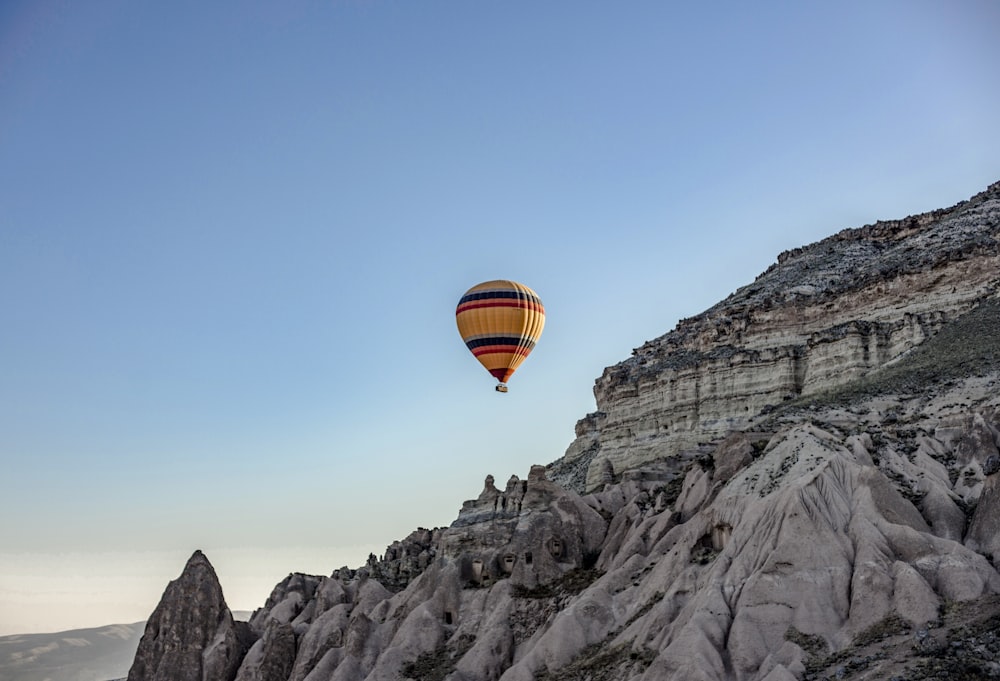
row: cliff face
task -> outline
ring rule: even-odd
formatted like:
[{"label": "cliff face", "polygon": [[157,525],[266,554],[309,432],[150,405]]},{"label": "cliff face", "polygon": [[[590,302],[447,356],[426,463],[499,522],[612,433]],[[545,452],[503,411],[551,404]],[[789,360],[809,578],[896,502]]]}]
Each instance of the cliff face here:
[{"label": "cliff face", "polygon": [[293,574],[279,584],[248,625],[256,641],[240,659],[217,654],[230,620],[201,605],[169,607],[144,639],[129,681],[197,678],[195,672],[161,673],[170,650],[196,651],[240,681],[434,681],[623,680],[788,681],[792,679],[983,678],[1000,675],[1000,300],[996,295],[1000,185],[949,210],[850,231],[780,257],[756,282],[605,371],[595,389],[600,411],[583,419],[566,457],[498,487],[491,475],[449,528],[418,529],[358,570],[341,569],[328,576]]},{"label": "cliff face", "polygon": [[632,358],[605,370],[594,389],[598,410],[577,423],[577,437],[552,473],[554,479],[579,489],[593,489],[604,481],[609,465],[617,473],[662,457],[664,452],[684,452],[748,426],[760,412],[796,397],[814,395],[853,380],[894,361],[995,292],[1000,264],[1000,186],[997,182],[986,191],[950,209],[844,231],[812,245],[781,254],[777,262],[752,283],[700,315],[680,322],[675,330],[634,350]]}]

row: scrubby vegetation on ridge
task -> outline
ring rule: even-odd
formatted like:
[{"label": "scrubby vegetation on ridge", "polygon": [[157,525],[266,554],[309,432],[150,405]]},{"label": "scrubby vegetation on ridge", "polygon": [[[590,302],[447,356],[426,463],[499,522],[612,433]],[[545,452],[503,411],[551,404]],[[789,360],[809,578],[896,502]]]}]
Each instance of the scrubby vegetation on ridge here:
[{"label": "scrubby vegetation on ridge", "polygon": [[951,681],[979,681],[985,679],[1000,678],[1000,596],[993,595],[974,601],[943,604],[938,620],[915,626],[893,614],[857,635],[849,647],[827,655],[825,642],[819,637],[806,635],[791,628],[785,638],[799,645],[806,654],[804,681],[881,681],[888,678],[903,681],[924,681],[932,679],[947,679]]},{"label": "scrubby vegetation on ridge", "polygon": [[967,377],[981,375],[1000,368],[1000,300],[990,299],[945,326],[936,334],[895,362],[879,369],[864,377],[828,391],[791,400],[774,411],[776,415],[803,407],[846,406],[883,394],[912,394],[925,391],[932,386]]}]

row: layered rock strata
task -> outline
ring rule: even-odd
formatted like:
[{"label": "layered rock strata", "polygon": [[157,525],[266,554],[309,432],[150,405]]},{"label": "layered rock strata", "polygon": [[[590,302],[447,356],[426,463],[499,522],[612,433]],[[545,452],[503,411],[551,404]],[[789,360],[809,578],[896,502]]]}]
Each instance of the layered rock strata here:
[{"label": "layered rock strata", "polygon": [[847,230],[816,243],[781,254],[777,263],[748,285],[700,315],[683,321],[671,332],[636,349],[630,359],[605,370],[593,388],[598,409],[577,424],[577,437],[550,474],[553,479],[579,489],[595,490],[606,478],[609,463],[615,474],[667,456],[674,456],[749,426],[760,413],[799,396],[816,394],[846,383],[894,361],[997,291],[1000,268],[1000,186],[999,182],[978,195],[951,208]]}]

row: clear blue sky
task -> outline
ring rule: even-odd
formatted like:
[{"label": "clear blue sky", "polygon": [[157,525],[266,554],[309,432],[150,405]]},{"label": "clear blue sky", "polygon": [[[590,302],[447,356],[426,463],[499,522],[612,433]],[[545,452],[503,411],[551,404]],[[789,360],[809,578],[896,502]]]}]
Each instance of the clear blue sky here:
[{"label": "clear blue sky", "polygon": [[[562,456],[577,420],[595,407],[591,387],[604,368],[755,278],[780,252],[846,228],[950,205],[1000,179],[1000,40],[1000,6],[994,0],[713,3],[304,1],[196,2],[9,0],[0,4],[0,621],[0,634],[96,625],[145,618],[191,551],[202,548],[216,565],[232,607],[258,608],[274,584],[291,570],[325,574],[345,564],[353,567],[418,526],[446,525],[491,472],[499,481]],[[544,337],[502,396],[455,331],[454,306],[468,286],[492,278],[515,278],[538,291],[549,312]]]}]

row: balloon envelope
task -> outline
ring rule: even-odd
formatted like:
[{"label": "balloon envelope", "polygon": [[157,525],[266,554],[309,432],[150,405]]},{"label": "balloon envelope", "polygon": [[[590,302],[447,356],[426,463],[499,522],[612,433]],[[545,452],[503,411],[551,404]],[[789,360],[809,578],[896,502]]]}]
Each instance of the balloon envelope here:
[{"label": "balloon envelope", "polygon": [[479,284],[469,289],[461,299],[456,310],[456,319],[460,335],[468,348],[482,365],[502,384],[506,382],[531,351],[540,337],[544,326],[545,316],[544,306],[535,292],[528,287],[510,280],[495,280]]}]

